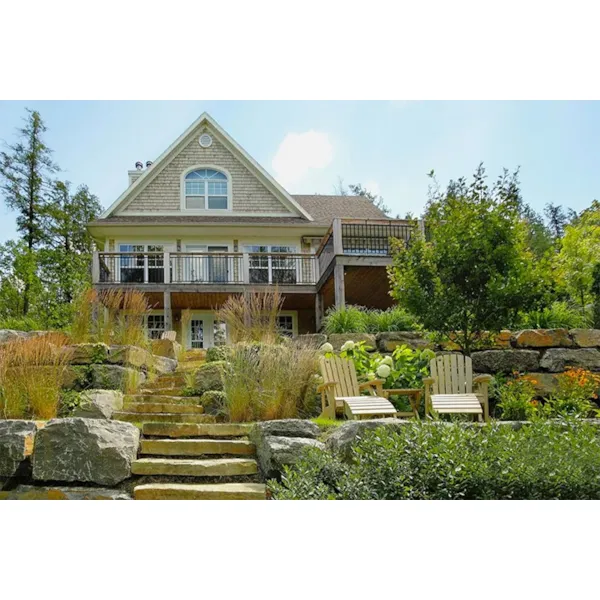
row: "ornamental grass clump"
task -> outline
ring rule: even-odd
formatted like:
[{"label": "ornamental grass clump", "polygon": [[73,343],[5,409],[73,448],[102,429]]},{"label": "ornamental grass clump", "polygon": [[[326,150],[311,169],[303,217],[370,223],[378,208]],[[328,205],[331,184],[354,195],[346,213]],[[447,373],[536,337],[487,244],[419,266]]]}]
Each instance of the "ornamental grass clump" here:
[{"label": "ornamental grass clump", "polygon": [[395,306],[386,310],[369,309],[359,306],[349,305],[341,308],[332,307],[327,311],[323,325],[325,334],[348,333],[373,333],[418,330],[414,317],[401,307]]},{"label": "ornamental grass clump", "polygon": [[56,417],[62,388],[71,357],[71,352],[65,347],[69,342],[68,337],[61,333],[50,333],[42,336],[25,339],[17,339],[0,346],[0,417],[11,419],[29,418],[45,420]]},{"label": "ornamental grass clump", "polygon": [[278,325],[278,318],[283,302],[283,298],[277,289],[260,292],[253,292],[236,296],[231,295],[216,313],[216,320],[225,323],[230,341],[234,343],[251,343],[255,342],[269,344],[274,344],[279,340],[280,336]]},{"label": "ornamental grass clump", "polygon": [[226,398],[225,408],[230,421],[243,422],[312,416],[316,403],[316,373],[318,369],[318,353],[313,347],[297,343],[273,344],[256,344],[240,343],[232,346],[226,367],[224,387]]}]

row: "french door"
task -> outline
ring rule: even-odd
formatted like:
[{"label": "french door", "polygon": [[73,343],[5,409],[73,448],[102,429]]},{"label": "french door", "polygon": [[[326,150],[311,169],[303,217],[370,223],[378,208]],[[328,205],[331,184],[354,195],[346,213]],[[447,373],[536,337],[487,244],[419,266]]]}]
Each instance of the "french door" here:
[{"label": "french door", "polygon": [[196,256],[185,256],[183,274],[185,282],[212,283],[225,283],[230,281],[230,267],[229,263],[230,259],[228,256],[218,254],[228,254],[229,248],[223,245],[186,245],[186,253],[214,253],[216,256],[207,256],[203,254]]},{"label": "french door", "polygon": [[214,313],[204,312],[194,312],[190,321],[187,338],[188,338],[188,347],[192,349],[203,349],[223,345],[227,343],[227,338],[225,324],[215,320]]}]

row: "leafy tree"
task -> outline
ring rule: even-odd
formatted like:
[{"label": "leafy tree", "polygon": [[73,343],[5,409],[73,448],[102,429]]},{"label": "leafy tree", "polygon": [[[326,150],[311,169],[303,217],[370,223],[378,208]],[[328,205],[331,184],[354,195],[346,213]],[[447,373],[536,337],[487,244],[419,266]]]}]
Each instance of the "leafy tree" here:
[{"label": "leafy tree", "polygon": [[519,311],[531,308],[543,299],[546,275],[527,246],[527,230],[520,216],[520,192],[517,172],[510,174],[505,170],[493,186],[488,187],[484,168],[480,164],[470,184],[463,178],[450,182],[446,190],[441,192],[433,174],[426,214],[429,235],[426,241],[417,232],[408,245],[399,240],[393,241],[393,264],[389,270],[393,298],[421,320],[426,329],[447,335],[451,332],[457,332],[458,341],[467,353],[471,351],[476,340],[484,330],[497,331],[514,321]]},{"label": "leafy tree", "polygon": [[572,222],[573,222],[577,215],[572,209],[565,210],[562,206],[549,203],[547,203],[544,209],[544,214],[548,222],[548,228],[555,242],[559,241],[563,237],[565,227]]},{"label": "leafy tree", "polygon": [[[26,244],[27,250],[31,256],[27,259],[32,261],[34,249],[44,237],[43,221],[51,175],[58,170],[51,157],[51,150],[45,145],[43,138],[46,128],[38,112],[27,109],[25,124],[19,131],[19,141],[12,145],[6,144],[6,151],[0,152],[0,186],[7,206],[17,212],[17,228]],[[27,315],[29,311],[31,291],[31,282],[28,278],[23,289],[23,314]]]},{"label": "leafy tree", "polygon": [[564,236],[561,241],[560,249],[555,262],[559,284],[583,310],[592,299],[591,294],[594,267],[600,260],[600,202],[594,200],[589,208],[583,211],[570,225],[565,225]]},{"label": "leafy tree", "polygon": [[600,328],[600,263],[598,263],[594,266],[593,273],[593,280],[591,290],[591,292],[594,298],[593,313],[593,326],[596,328]]},{"label": "leafy tree", "polygon": [[367,199],[385,214],[388,215],[391,213],[391,209],[386,205],[382,196],[371,192],[359,183],[355,184],[350,184],[346,187],[342,178],[338,176],[338,183],[335,187],[336,193],[342,196],[353,195],[363,197]]}]

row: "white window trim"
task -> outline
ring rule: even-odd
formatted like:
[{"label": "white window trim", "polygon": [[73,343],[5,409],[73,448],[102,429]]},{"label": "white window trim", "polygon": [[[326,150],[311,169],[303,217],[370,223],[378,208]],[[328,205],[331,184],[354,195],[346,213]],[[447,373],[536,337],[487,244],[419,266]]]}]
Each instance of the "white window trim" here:
[{"label": "white window trim", "polygon": [[[286,246],[292,248],[291,254],[300,254],[301,242],[299,243],[294,240],[290,241],[272,242],[249,241],[251,242],[239,242],[239,246],[242,252],[246,254],[246,246],[261,246],[268,247],[268,271],[268,283],[263,285],[274,285],[272,281],[273,275],[272,256],[277,253],[272,253],[272,246]],[[302,282],[302,271],[300,263],[296,263],[296,277],[298,283]]]},{"label": "white window trim", "polygon": [[292,316],[292,326],[293,336],[296,337],[298,336],[298,315],[297,311],[287,310],[280,311],[278,316]]},{"label": "white window trim", "polygon": [[[204,336],[203,340],[204,344],[204,350],[210,347],[214,347],[214,324],[216,319],[215,311],[202,311],[192,310],[190,317],[190,324],[187,326],[186,331],[182,332],[182,337],[185,341],[185,346],[188,350],[192,348],[191,330],[191,320],[204,320],[204,328],[203,332]],[[229,332],[226,330],[226,342],[230,344]]]},{"label": "white window trim", "polygon": [[165,327],[162,332],[166,331],[166,320],[164,310],[158,309],[156,310],[151,310],[146,316],[144,320],[144,325],[148,339],[152,339],[150,337],[150,330],[148,326],[148,317],[151,316],[159,316],[165,318]]},{"label": "white window trim", "polygon": [[[180,211],[186,214],[207,215],[221,215],[232,212],[232,177],[228,170],[220,166],[205,164],[197,165],[187,169],[182,173],[180,183]],[[227,209],[208,209],[207,207],[203,209],[190,209],[186,208],[186,200],[185,185],[186,177],[189,173],[201,169],[210,169],[218,171],[224,174],[227,178]],[[206,185],[205,190],[206,203],[208,200],[208,188],[207,184],[208,180],[204,180]]]}]

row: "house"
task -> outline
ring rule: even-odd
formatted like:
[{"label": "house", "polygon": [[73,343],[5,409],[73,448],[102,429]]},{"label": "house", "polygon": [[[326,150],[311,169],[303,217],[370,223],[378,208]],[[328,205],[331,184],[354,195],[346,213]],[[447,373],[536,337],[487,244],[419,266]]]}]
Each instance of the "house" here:
[{"label": "house", "polygon": [[[389,219],[365,197],[290,194],[279,184],[205,112],[153,163],[136,163],[136,169],[129,172],[129,186],[99,219],[87,225],[100,250],[94,254],[92,270],[95,289],[133,288],[144,291],[153,309],[147,324],[150,337],[159,337],[163,331],[175,329],[186,348],[206,348],[226,341],[224,325],[215,321],[215,311],[230,295],[277,285],[284,298],[279,326],[288,335],[318,331],[325,311],[332,305],[356,304],[382,309],[391,305],[386,269],[390,262],[389,237],[408,239],[413,226],[409,221]],[[190,309],[192,318],[181,320],[183,310]]]}]

